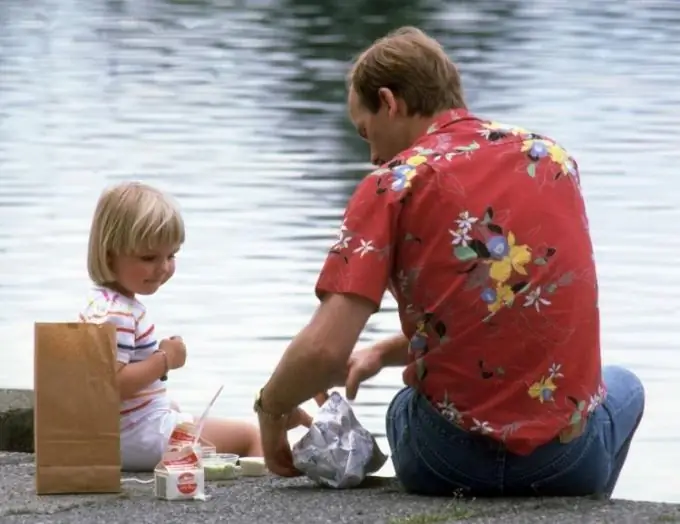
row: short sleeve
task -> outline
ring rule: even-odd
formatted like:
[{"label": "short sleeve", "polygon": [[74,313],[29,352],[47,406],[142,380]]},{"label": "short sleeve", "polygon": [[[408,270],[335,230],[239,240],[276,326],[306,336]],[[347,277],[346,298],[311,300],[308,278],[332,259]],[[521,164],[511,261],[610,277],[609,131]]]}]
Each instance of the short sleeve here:
[{"label": "short sleeve", "polygon": [[389,186],[389,173],[377,174],[379,171],[368,176],[361,181],[348,203],[337,238],[330,250],[323,266],[316,284],[315,291],[319,299],[330,293],[358,295],[373,302],[378,310],[390,278],[396,232],[397,214],[400,206]]},{"label": "short sleeve", "polygon": [[132,354],[135,348],[135,344],[136,322],[134,314],[128,307],[115,301],[108,300],[102,296],[91,299],[86,307],[79,317],[82,322],[95,323],[110,323],[116,325],[117,345],[117,361],[126,364],[130,362]]},{"label": "short sleeve", "polygon": [[142,354],[148,354],[158,348],[158,342],[156,336],[154,324],[147,314],[147,310],[140,305],[140,309],[136,318],[136,328],[134,344],[135,346],[135,350]]}]

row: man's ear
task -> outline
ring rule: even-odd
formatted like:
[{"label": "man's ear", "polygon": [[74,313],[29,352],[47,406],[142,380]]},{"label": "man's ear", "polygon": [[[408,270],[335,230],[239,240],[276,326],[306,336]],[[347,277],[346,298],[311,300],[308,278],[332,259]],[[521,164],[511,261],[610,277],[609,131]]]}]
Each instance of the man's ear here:
[{"label": "man's ear", "polygon": [[389,117],[396,117],[400,110],[399,106],[398,101],[393,92],[393,91],[385,87],[381,87],[378,91],[379,98],[381,102],[381,106],[384,106],[386,109]]}]

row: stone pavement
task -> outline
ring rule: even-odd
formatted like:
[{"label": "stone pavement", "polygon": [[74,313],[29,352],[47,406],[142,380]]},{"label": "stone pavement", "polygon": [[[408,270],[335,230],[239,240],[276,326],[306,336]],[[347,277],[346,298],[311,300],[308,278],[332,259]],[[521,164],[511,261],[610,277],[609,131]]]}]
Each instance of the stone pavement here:
[{"label": "stone pavement", "polygon": [[240,524],[285,524],[289,523],[328,524],[426,524],[464,522],[478,523],[527,524],[546,522],[553,524],[613,524],[680,523],[680,505],[626,501],[602,501],[583,499],[461,500],[453,498],[432,498],[408,495],[402,492],[394,479],[372,477],[363,488],[337,491],[317,487],[306,479],[283,479],[272,477],[206,483],[207,501],[173,502],[154,499],[152,484],[123,482],[123,493],[111,495],[78,495],[36,496],[34,486],[34,457],[29,452],[33,452],[32,391],[0,389],[0,524],[92,523],[183,524],[221,522]]},{"label": "stone pavement", "polygon": [[123,482],[123,493],[110,495],[61,495],[35,496],[33,454],[0,453],[0,520],[3,524],[84,523],[188,524],[193,523],[228,522],[238,524],[284,524],[288,523],[321,524],[369,523],[398,524],[423,524],[465,522],[480,523],[527,524],[545,522],[556,524],[590,523],[635,524],[680,522],[680,505],[623,501],[608,502],[585,499],[459,500],[452,498],[432,498],[408,495],[401,492],[393,479],[371,477],[366,487],[350,490],[334,490],[318,488],[306,479],[244,478],[232,481],[206,483],[207,501],[172,502],[154,499],[152,485]]}]

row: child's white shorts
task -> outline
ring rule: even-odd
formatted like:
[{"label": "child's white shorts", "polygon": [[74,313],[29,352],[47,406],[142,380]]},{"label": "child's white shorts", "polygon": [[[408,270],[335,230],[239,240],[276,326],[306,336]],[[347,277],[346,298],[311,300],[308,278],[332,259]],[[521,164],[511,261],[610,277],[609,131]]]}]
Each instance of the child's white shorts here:
[{"label": "child's white shorts", "polygon": [[173,430],[176,425],[183,422],[194,422],[194,417],[190,414],[177,411],[172,409],[169,398],[154,399],[148,406],[124,416],[121,420],[121,433],[120,437],[122,468],[125,471],[152,471],[161,459]]}]

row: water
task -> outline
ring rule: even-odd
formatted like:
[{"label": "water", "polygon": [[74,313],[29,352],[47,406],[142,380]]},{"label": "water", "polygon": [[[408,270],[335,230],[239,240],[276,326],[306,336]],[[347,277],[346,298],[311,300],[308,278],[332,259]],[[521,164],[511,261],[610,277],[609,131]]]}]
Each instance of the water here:
[{"label": "water", "polygon": [[[0,325],[1,350],[0,386],[32,387],[32,322],[72,319],[80,308],[87,283],[85,264],[87,230],[97,196],[105,184],[138,177],[176,194],[184,208],[189,235],[174,279],[147,303],[161,328],[184,335],[191,354],[186,368],[174,373],[169,386],[183,408],[199,414],[221,382],[227,385],[214,413],[249,419],[253,392],[266,380],[290,338],[305,324],[316,304],[311,289],[353,185],[367,169],[367,150],[346,121],[343,78],[350,58],[374,39],[402,24],[418,25],[441,40],[461,65],[469,104],[478,113],[557,136],[579,158],[600,272],[604,361],[632,367],[644,379],[649,397],[646,414],[615,495],[635,499],[680,501],[680,492],[672,487],[680,461],[680,425],[672,399],[680,396],[679,293],[680,240],[677,234],[679,182],[674,169],[680,162],[680,55],[671,51],[680,47],[680,4],[669,1],[602,0],[590,6],[564,1],[504,1],[352,0],[341,3],[304,0],[213,1],[35,0],[4,0],[0,16]],[[398,370],[377,376],[360,394],[357,413],[370,429],[382,435],[385,404],[401,384]],[[392,301],[371,321],[361,341],[374,341],[398,328]]]}]

